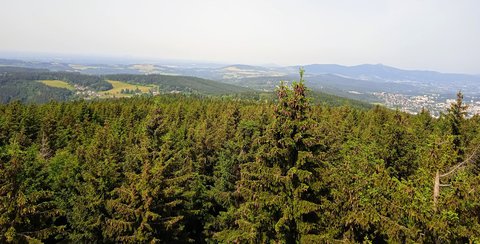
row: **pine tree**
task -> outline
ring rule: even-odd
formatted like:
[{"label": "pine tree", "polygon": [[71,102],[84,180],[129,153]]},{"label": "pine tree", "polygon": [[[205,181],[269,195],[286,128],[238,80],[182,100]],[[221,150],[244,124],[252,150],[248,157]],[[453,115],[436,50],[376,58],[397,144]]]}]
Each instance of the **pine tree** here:
[{"label": "pine tree", "polygon": [[125,172],[126,177],[123,184],[119,187],[113,190],[113,197],[106,202],[106,207],[109,213],[109,216],[106,221],[104,231],[104,235],[111,240],[126,243],[134,243],[154,241],[159,239],[155,235],[155,223],[161,221],[159,214],[154,211],[156,201],[154,199],[159,198],[159,185],[154,185],[153,176],[151,172],[152,164],[148,157],[148,153],[145,153],[144,148],[137,148],[136,152],[137,156],[131,159],[140,161],[141,172],[137,173],[133,171]]},{"label": "pine tree", "polygon": [[386,153],[383,158],[385,162],[387,170],[389,170],[391,175],[399,179],[404,179],[413,174],[417,166],[414,153],[415,149],[414,138],[411,132],[407,130],[408,126],[406,124],[407,122],[404,115],[403,115],[398,111],[396,111],[393,117],[392,121],[387,122],[383,135],[379,135],[382,144],[386,150]]},{"label": "pine tree", "polygon": [[466,111],[468,106],[463,103],[463,95],[460,90],[457,94],[456,102],[451,104],[447,114],[447,119],[450,125],[451,133],[454,137],[454,148],[457,152],[458,157],[457,162],[461,162],[464,152],[463,133],[463,129],[465,117],[467,113]]},{"label": "pine tree", "polygon": [[119,151],[114,149],[121,144],[109,126],[105,126],[98,129],[87,147],[83,147],[77,148],[77,155],[79,159],[81,175],[75,185],[75,194],[71,200],[73,203],[69,218],[73,230],[69,238],[73,241],[81,241],[92,242],[104,241],[103,231],[106,215],[106,202],[111,196],[112,191],[121,181],[119,169]]},{"label": "pine tree", "polygon": [[275,110],[275,118],[273,122],[268,128],[266,134],[260,141],[259,151],[254,162],[241,164],[241,178],[237,183],[237,191],[243,201],[235,212],[237,219],[234,226],[215,235],[218,240],[228,242],[238,241],[255,242],[284,242],[288,243],[313,241],[319,233],[319,228],[318,224],[320,216],[319,194],[320,166],[314,155],[317,147],[317,142],[314,134],[316,123],[309,116],[310,105],[306,96],[306,90],[303,79],[303,70],[300,70],[300,82],[292,84],[291,88],[282,84],[277,90],[278,101]]},{"label": "pine tree", "polygon": [[0,169],[0,175],[2,179],[0,182],[0,235],[0,241],[5,242],[14,242],[18,243],[27,242],[38,242],[58,238],[65,228],[65,225],[60,225],[55,221],[65,213],[59,209],[54,197],[54,192],[49,189],[44,162],[40,160],[37,147],[31,147],[23,150],[15,140],[7,148],[7,155],[0,155],[0,157],[5,156],[9,158]]},{"label": "pine tree", "polygon": [[187,228],[189,218],[193,215],[191,202],[195,199],[195,191],[191,190],[191,183],[193,178],[192,163],[185,149],[178,148],[176,144],[182,145],[177,136],[181,130],[174,131],[169,128],[165,120],[165,114],[158,108],[148,122],[143,136],[139,138],[140,143],[129,149],[126,156],[125,169],[125,179],[123,184],[113,190],[113,197],[106,202],[108,213],[104,231],[104,235],[111,241],[131,243],[159,242],[187,242],[195,239],[193,228]]}]

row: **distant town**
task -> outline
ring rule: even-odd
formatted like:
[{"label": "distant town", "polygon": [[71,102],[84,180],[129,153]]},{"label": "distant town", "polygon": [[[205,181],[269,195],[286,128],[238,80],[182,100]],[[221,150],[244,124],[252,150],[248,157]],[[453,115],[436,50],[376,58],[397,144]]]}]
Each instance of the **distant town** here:
[{"label": "distant town", "polygon": [[[408,113],[415,114],[419,112],[424,108],[428,110],[434,117],[439,117],[441,113],[445,113],[450,106],[450,104],[456,101],[454,98],[447,98],[439,94],[417,95],[407,95],[395,93],[379,92],[374,92],[373,95],[377,98],[383,102],[380,102],[387,107],[400,110]],[[464,96],[464,103],[468,106],[467,113],[467,117],[471,117],[476,114],[480,114],[480,97],[470,97]]]}]

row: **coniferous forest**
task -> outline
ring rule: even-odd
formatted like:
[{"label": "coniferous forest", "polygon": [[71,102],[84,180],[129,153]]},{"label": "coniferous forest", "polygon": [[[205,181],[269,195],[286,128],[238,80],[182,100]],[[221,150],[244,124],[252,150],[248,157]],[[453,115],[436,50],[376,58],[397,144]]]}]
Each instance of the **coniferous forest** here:
[{"label": "coniferous forest", "polygon": [[296,84],[278,86],[276,102],[171,95],[92,101],[50,102],[42,105],[13,102],[0,106],[0,242],[133,243],[332,243],[336,242],[411,243],[480,243],[480,164],[477,156],[480,143],[480,115],[467,119],[461,93],[448,110],[438,118],[434,118],[425,110],[416,116],[376,106],[370,110],[347,107],[333,107],[311,104],[304,82],[301,78]]}]

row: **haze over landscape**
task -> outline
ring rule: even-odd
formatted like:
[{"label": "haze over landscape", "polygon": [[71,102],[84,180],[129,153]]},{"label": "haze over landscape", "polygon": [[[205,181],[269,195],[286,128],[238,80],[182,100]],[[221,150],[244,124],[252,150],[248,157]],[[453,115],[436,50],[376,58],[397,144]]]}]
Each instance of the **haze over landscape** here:
[{"label": "haze over landscape", "polygon": [[320,0],[243,0],[180,0],[176,1],[132,0],[0,0],[0,243],[444,243],[480,243],[480,47],[480,0],[368,0]]},{"label": "haze over landscape", "polygon": [[382,0],[364,1],[315,1],[309,0],[293,1],[255,0],[237,1],[209,0],[205,1],[182,0],[178,1],[129,0],[83,1],[60,1],[56,0],[34,1],[28,0],[8,1],[4,0],[0,12],[0,28],[2,32],[0,51],[9,53],[22,52],[42,54],[118,57],[129,57],[154,60],[169,59],[203,61],[234,64],[239,63],[260,65],[272,63],[282,65],[303,65],[315,63],[335,63],[344,65],[373,64],[380,63],[406,69],[424,69],[448,72],[480,74],[480,28],[478,28],[480,3],[474,0],[452,1],[443,0],[405,1]]},{"label": "haze over landscape", "polygon": [[[16,66],[32,68],[44,68],[54,71],[73,71],[89,74],[156,74],[193,76],[249,88],[258,91],[272,91],[280,80],[293,80],[299,67],[304,66],[309,87],[313,90],[372,103],[378,103],[415,114],[425,107],[436,116],[445,109],[460,89],[465,93],[470,115],[480,112],[480,89],[478,85],[480,69],[480,49],[476,47],[480,40],[480,18],[476,11],[480,4],[476,1],[353,1],[157,1],[75,1],[71,2],[47,0],[41,1],[13,1],[0,10],[0,26],[4,34],[0,42],[0,57],[4,66]],[[1,99],[5,102],[19,97],[14,95]],[[424,72],[420,70],[432,70],[444,73]],[[162,92],[176,92],[168,89]]]}]

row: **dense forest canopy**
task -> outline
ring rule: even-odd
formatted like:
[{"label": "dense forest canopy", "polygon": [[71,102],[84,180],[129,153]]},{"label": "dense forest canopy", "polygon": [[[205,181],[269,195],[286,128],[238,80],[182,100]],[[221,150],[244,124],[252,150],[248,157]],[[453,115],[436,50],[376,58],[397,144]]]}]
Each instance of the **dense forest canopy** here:
[{"label": "dense forest canopy", "polygon": [[[340,241],[351,242],[415,242],[460,243],[480,241],[480,164],[475,151],[480,143],[480,115],[466,120],[461,96],[438,120],[425,111],[415,116],[377,106],[369,110],[311,104],[303,79],[289,86],[283,85],[278,88],[276,102],[260,102],[219,98],[200,98],[177,95],[94,101],[52,102],[39,105],[13,102],[0,106],[0,242],[120,242],[141,243],[155,241],[165,243],[179,242],[222,243],[316,243]],[[440,179],[442,185],[434,199],[436,172],[443,174],[453,168],[455,172]]]}]

